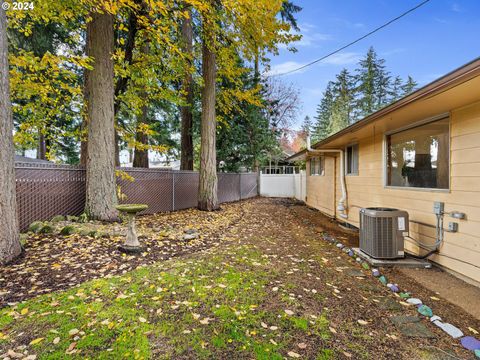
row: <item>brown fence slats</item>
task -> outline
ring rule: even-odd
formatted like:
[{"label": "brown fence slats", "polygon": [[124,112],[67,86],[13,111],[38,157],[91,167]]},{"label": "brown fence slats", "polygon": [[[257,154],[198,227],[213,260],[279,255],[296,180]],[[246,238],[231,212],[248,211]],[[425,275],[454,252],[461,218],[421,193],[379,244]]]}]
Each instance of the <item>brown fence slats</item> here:
[{"label": "brown fence slats", "polygon": [[[16,163],[16,189],[20,230],[24,232],[33,221],[40,220],[48,220],[57,215],[78,215],[83,212],[85,203],[85,169],[78,166],[23,163]],[[184,209],[196,206],[199,177],[198,172],[184,171],[174,171],[162,169],[144,169],[120,168],[132,177],[134,181],[123,179],[117,181],[125,198],[119,202],[128,203],[144,203],[150,206],[144,213],[147,214]],[[235,201],[257,196],[257,173],[218,173],[218,198],[220,203]]]}]

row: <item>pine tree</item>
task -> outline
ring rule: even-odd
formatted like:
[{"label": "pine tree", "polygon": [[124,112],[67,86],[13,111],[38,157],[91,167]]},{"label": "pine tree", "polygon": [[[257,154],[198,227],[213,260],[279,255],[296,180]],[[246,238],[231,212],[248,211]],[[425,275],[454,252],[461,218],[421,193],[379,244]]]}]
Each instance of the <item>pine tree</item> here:
[{"label": "pine tree", "polygon": [[0,264],[8,263],[21,253],[21,247],[19,239],[18,221],[16,212],[17,208],[15,190],[14,148],[12,136],[13,128],[10,93],[8,64],[7,41],[7,22],[5,10],[0,9],[0,161],[2,165],[0,168]]},{"label": "pine tree", "polygon": [[418,83],[409,75],[406,82],[402,87],[402,96],[405,96],[417,89]]},{"label": "pine tree", "polygon": [[313,128],[312,122],[309,116],[305,116],[304,120],[301,127],[301,130],[306,136],[310,136],[312,131],[312,126]]},{"label": "pine tree", "polygon": [[355,80],[353,76],[349,73],[347,69],[343,69],[336,77],[333,87],[333,91],[335,99],[334,103],[336,104],[335,110],[336,110],[338,115],[345,117],[340,122],[348,125],[353,122],[352,119],[352,112],[354,107],[355,89]]},{"label": "pine tree", "polygon": [[403,89],[402,91],[403,85],[403,81],[400,76],[396,76],[392,82],[390,87],[389,96],[389,102],[391,103],[396,101],[402,97],[403,95]]},{"label": "pine tree", "polygon": [[343,129],[349,125],[348,110],[348,105],[345,100],[339,97],[334,102],[332,106],[332,110],[329,118],[328,131],[328,135],[331,135]]},{"label": "pine tree", "polygon": [[216,34],[211,28],[205,15],[202,19],[203,42],[202,45],[202,74],[204,82],[202,92],[201,136],[200,164],[198,198],[198,208],[201,210],[211,211],[215,210],[219,207],[217,193],[218,180],[216,170],[216,128],[217,124],[216,119],[216,61],[216,57],[215,38]]},{"label": "pine tree", "polygon": [[390,76],[389,72],[385,70],[385,60],[378,57],[373,47],[371,47],[364,58],[359,63],[360,68],[356,70],[357,74],[356,78],[357,82],[357,93],[358,98],[356,106],[357,107],[355,117],[356,119],[360,119],[374,112],[388,103],[388,89],[390,85]]},{"label": "pine tree", "polygon": [[[182,85],[182,88],[185,93],[185,105],[181,107],[180,111],[181,119],[181,170],[193,170],[193,121],[194,92],[193,81],[193,76],[191,70],[187,69]],[[188,63],[192,66],[193,60],[193,35],[192,14],[191,9],[187,8],[186,10],[188,15],[183,21],[181,30],[183,51],[190,56]]]},{"label": "pine tree", "polygon": [[105,221],[111,221],[119,219],[115,207],[117,203],[115,175],[115,146],[114,109],[114,66],[112,56],[114,45],[114,21],[113,16],[107,13],[101,14],[92,12],[92,21],[87,24],[87,54],[95,59],[92,70],[89,70],[87,112],[88,110],[88,132],[86,170],[86,197],[85,212],[93,219]]},{"label": "pine tree", "polygon": [[319,141],[325,138],[329,135],[329,127],[330,117],[334,100],[333,91],[333,87],[334,83],[330,81],[327,85],[326,90],[324,91],[322,99],[320,103],[317,107],[316,115],[314,118],[316,121],[313,127],[313,131],[312,138],[314,142]]}]

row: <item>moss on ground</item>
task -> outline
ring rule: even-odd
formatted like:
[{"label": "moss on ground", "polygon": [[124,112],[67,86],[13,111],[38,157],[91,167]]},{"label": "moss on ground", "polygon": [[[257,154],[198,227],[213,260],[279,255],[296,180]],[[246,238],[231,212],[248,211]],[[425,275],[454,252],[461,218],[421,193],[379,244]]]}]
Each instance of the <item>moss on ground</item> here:
[{"label": "moss on ground", "polygon": [[[246,358],[269,359],[283,359],[290,350],[295,350],[297,338],[306,336],[317,338],[319,342],[329,338],[328,320],[322,314],[309,318],[299,314],[289,315],[284,312],[285,305],[280,299],[276,302],[269,302],[270,295],[267,284],[277,275],[260,252],[247,245],[214,254],[208,253],[185,260],[168,261],[162,264],[139,268],[122,276],[90,281],[70,290],[38,297],[0,311],[0,349],[4,351],[26,344],[29,354],[37,354],[39,359],[62,359],[67,354],[73,358],[87,358],[110,359],[131,358],[135,359],[188,357],[193,358],[225,358],[231,353],[240,354]],[[316,358],[327,359],[333,354],[327,349],[322,349]]]}]

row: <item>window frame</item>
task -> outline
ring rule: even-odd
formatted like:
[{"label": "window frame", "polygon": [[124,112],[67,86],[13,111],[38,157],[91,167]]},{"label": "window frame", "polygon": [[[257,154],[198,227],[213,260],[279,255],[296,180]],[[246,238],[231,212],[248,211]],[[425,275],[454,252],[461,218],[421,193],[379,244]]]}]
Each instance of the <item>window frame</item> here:
[{"label": "window frame", "polygon": [[[356,142],[355,143],[351,143],[344,147],[344,170],[345,176],[359,176],[359,144],[360,143]],[[357,159],[355,172],[348,172],[349,161],[348,160],[348,148],[352,148],[352,156],[354,157],[355,153]],[[353,150],[356,149],[356,152]]]},{"label": "window frame", "polygon": [[[310,167],[309,176],[325,176],[325,157],[322,155],[318,156],[315,156],[310,158]],[[311,160],[315,160],[315,164],[317,162],[319,162],[320,168],[319,170],[321,170],[320,173],[312,173],[312,165],[313,161]]]},{"label": "window frame", "polygon": [[[383,164],[383,188],[388,189],[412,191],[434,192],[443,193],[450,193],[451,191],[451,152],[451,112],[446,112],[416,122],[409,125],[385,132],[383,135],[383,154],[382,158]],[[449,141],[448,158],[449,171],[448,172],[448,188],[433,188],[411,187],[388,185],[388,158],[389,154],[388,143],[388,137],[395,134],[431,123],[433,122],[442,120],[448,118],[448,137]]]}]

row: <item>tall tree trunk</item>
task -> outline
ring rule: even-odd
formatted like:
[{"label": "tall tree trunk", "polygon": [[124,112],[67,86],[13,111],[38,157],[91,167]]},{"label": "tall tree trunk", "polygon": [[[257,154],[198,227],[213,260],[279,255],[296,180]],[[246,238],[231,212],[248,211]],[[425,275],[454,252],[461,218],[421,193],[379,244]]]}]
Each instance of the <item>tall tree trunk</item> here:
[{"label": "tall tree trunk", "polygon": [[37,159],[46,160],[46,154],[47,150],[46,149],[46,145],[45,136],[42,130],[39,130],[38,135],[37,155],[36,157]]},{"label": "tall tree trunk", "polygon": [[133,162],[133,167],[144,168],[149,168],[148,150],[146,147],[148,144],[148,135],[142,131],[138,131],[138,124],[149,124],[148,113],[148,106],[144,105],[142,109],[142,113],[141,117],[137,123],[136,139],[136,143],[141,145],[139,146],[135,146]]},{"label": "tall tree trunk", "polygon": [[4,10],[0,8],[0,165],[0,264],[5,264],[9,262],[19,255],[22,251],[19,239],[19,234],[17,213],[14,161],[13,130],[13,122],[11,108],[9,78],[7,33],[6,14]]},{"label": "tall tree trunk", "polygon": [[[133,62],[133,53],[135,46],[136,35],[138,31],[138,18],[135,10],[131,10],[128,21],[128,32],[127,39],[124,50],[124,62],[129,65]],[[114,111],[115,123],[118,127],[118,113],[120,109],[120,96],[126,91],[130,77],[126,77],[120,77],[115,84],[114,97]],[[115,166],[120,166],[120,145],[119,147],[120,137],[117,130],[115,128],[115,147],[114,151],[115,155]],[[135,0],[134,3],[139,5],[143,2],[139,0]],[[141,12],[144,13],[146,10],[142,4]]]},{"label": "tall tree trunk", "polygon": [[88,75],[88,86],[89,100],[87,105],[88,121],[87,161],[86,174],[86,211],[90,218],[106,221],[112,221],[117,219],[117,212],[114,206],[117,204],[115,174],[115,142],[114,115],[114,76],[112,54],[114,49],[113,16],[106,14],[92,13],[92,21],[87,24],[87,33],[88,43],[87,55],[94,58],[94,67]]},{"label": "tall tree trunk", "polygon": [[115,152],[114,161],[115,167],[119,167],[121,165],[120,160],[120,148],[119,144],[120,140],[120,137],[117,130],[115,128],[114,131],[114,142],[115,140],[114,147],[114,154]]},{"label": "tall tree trunk", "polygon": [[[86,166],[87,160],[87,153],[88,149],[87,142],[86,133],[88,130],[88,114],[87,116],[88,109],[87,105],[89,100],[89,87],[88,83],[89,71],[90,70],[84,69],[83,90],[84,104],[85,108],[82,121],[81,128],[81,132],[80,155],[80,165]],[[90,40],[87,36],[85,48],[86,53],[89,46],[88,42]]]},{"label": "tall tree trunk", "polygon": [[211,211],[218,208],[217,189],[216,156],[216,116],[215,112],[216,94],[215,88],[216,82],[216,58],[214,50],[214,36],[208,30],[204,24],[204,40],[202,52],[202,68],[204,84],[202,91],[201,139],[200,170],[200,176],[198,196],[198,209],[203,210]]},{"label": "tall tree trunk", "polygon": [[[191,71],[189,69],[183,81],[182,88],[186,93],[186,105],[181,107],[181,159],[180,170],[193,170],[193,142],[192,133],[193,117],[192,113],[193,103],[193,79]],[[193,49],[192,40],[193,34],[191,14],[191,10],[188,11],[189,17],[182,22],[182,36],[183,50],[189,57],[189,66],[192,66]]]}]

